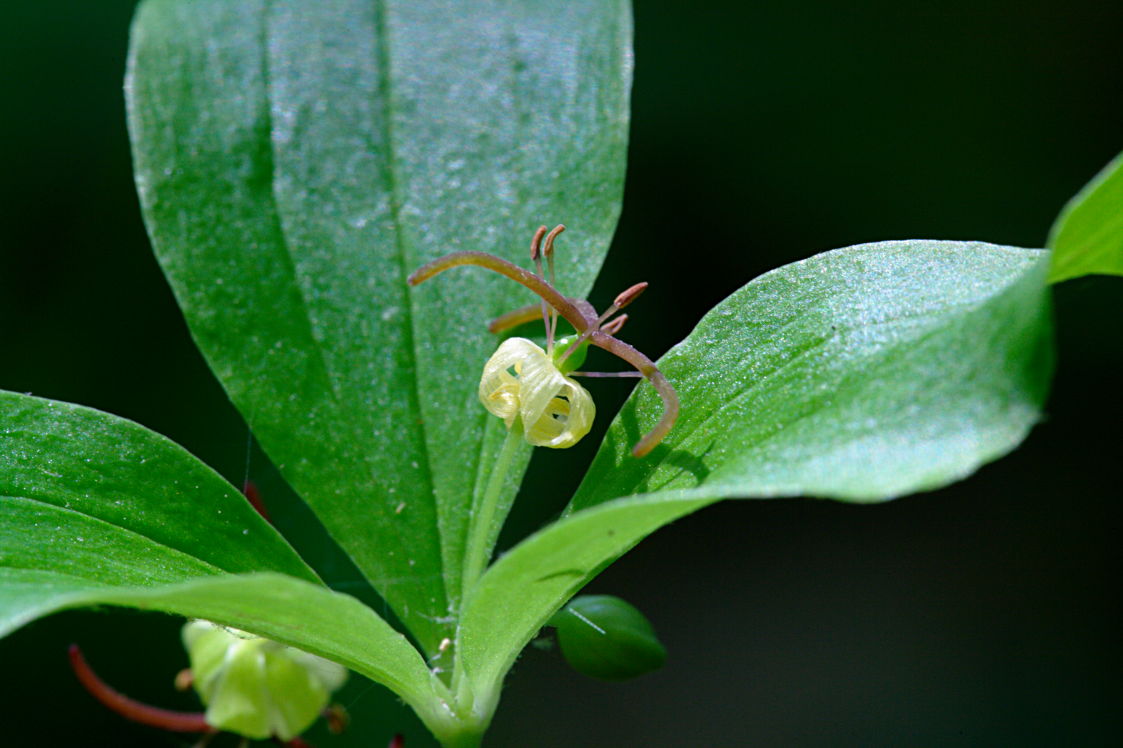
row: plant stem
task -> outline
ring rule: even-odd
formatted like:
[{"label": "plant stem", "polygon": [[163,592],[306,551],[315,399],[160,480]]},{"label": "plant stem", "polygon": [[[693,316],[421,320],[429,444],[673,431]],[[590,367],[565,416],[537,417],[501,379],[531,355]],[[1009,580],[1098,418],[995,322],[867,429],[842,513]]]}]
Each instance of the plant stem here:
[{"label": "plant stem", "polygon": [[473,507],[469,521],[469,529],[462,580],[462,594],[466,598],[484,570],[490,555],[491,527],[494,521],[495,513],[514,458],[518,451],[522,441],[523,430],[521,420],[517,417],[508,431],[501,449],[489,476],[483,495]]},{"label": "plant stem", "polygon": [[482,734],[478,732],[464,732],[448,736],[440,741],[443,748],[478,748],[481,744]]}]

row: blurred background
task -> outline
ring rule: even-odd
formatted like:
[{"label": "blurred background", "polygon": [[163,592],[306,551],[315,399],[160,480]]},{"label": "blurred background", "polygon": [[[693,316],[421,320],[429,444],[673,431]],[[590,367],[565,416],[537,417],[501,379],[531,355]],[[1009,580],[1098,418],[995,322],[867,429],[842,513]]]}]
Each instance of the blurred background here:
[{"label": "blurred background", "polygon": [[[510,677],[489,746],[869,746],[1086,745],[1114,743],[1123,728],[1119,599],[1119,424],[1123,416],[1120,335],[1123,278],[1086,278],[1055,289],[1060,365],[1046,418],[1020,450],[952,488],[868,508],[807,500],[726,502],[662,530],[604,573],[589,589],[629,598],[651,617],[670,653],[667,668],[627,685],[596,684],[568,670],[555,650],[529,648]],[[765,270],[835,247],[890,238],[976,239],[1036,248],[1062,204],[1122,148],[1123,5],[1092,0],[951,0],[916,3],[822,0],[801,4],[638,0],[632,145],[623,220],[593,301],[601,303],[638,278],[653,283],[627,327],[629,340],[652,355],[668,349],[714,303]],[[282,529],[343,591],[360,591],[357,575],[341,561],[277,478],[196,351],[148,247],[131,180],[121,86],[133,0],[3,0],[0,20],[0,387],[89,405],[134,419],[176,440],[238,484],[247,472],[260,486]],[[171,689],[172,676],[185,664],[175,619],[110,610],[66,613],[29,625],[0,644],[4,745],[189,746],[193,740],[127,724],[94,703],[68,673],[65,645],[77,640],[101,674],[128,694],[171,708],[192,709],[194,700]],[[408,748],[432,745],[416,721],[383,690],[355,677],[340,699],[355,715],[350,733],[340,738],[313,732],[316,745],[383,746],[394,732],[405,732]],[[598,441],[594,435],[575,450],[537,454],[508,540],[535,528],[563,507]],[[607,382],[597,397],[601,413],[612,413],[626,389]]]}]

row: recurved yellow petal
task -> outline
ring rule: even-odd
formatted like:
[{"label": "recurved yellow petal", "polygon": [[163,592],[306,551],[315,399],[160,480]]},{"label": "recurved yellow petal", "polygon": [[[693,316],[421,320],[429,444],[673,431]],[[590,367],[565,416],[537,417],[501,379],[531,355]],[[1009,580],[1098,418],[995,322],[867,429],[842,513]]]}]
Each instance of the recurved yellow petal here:
[{"label": "recurved yellow petal", "polygon": [[535,446],[565,448],[575,444],[589,431],[595,416],[595,407],[589,393],[573,379],[562,374],[544,350],[528,339],[515,337],[504,341],[485,365],[479,388],[479,398],[488,411],[504,420],[509,429],[517,415],[522,419],[525,440]]}]

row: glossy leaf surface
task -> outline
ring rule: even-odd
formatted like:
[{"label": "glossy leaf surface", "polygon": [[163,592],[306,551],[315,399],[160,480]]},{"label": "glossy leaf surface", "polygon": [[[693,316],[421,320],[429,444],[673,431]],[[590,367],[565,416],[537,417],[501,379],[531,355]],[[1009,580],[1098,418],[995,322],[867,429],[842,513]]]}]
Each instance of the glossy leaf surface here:
[{"label": "glossy leaf surface", "polygon": [[39,616],[66,609],[96,605],[115,605],[204,619],[235,627],[332,660],[394,690],[433,727],[439,728],[439,699],[444,698],[444,689],[430,673],[420,655],[409,641],[362,603],[346,595],[292,577],[270,573],[202,577],[179,583],[130,586],[77,578],[65,573],[41,572],[24,569],[0,568],[0,585],[18,595],[25,590],[36,602]]},{"label": "glossy leaf surface", "polygon": [[1090,274],[1123,275],[1123,153],[1110,163],[1064,207],[1051,230],[1048,246],[1053,250],[1053,262],[1049,277],[1051,283]]},{"label": "glossy leaf surface", "polygon": [[524,541],[489,569],[466,609],[460,634],[467,672],[481,693],[493,693],[515,654],[567,599],[622,553],[658,527],[723,497],[821,496],[853,501],[875,501],[945,485],[1014,448],[1039,418],[1052,370],[1050,302],[1045,284],[1048,256],[1045,252],[977,243],[906,241],[863,245],[830,252],[778,269],[749,283],[712,310],[691,334],[658,363],[679,391],[683,415],[662,445],[641,461],[630,456],[630,447],[662,412],[658,396],[641,384],[612,426],[566,517]]},{"label": "glossy leaf surface", "polygon": [[[93,585],[149,586],[226,573],[275,571],[314,582],[318,579],[277,532],[260,517],[237,489],[174,443],[134,423],[91,409],[14,393],[0,392],[0,565],[7,570],[63,576]],[[9,629],[35,616],[23,608],[33,591],[16,591],[6,586],[0,588],[3,628]]]},{"label": "glossy leaf surface", "polygon": [[138,189],[156,252],[202,352],[270,457],[430,653],[450,630],[449,613],[457,606],[468,509],[502,440],[502,428],[479,407],[475,392],[481,369],[496,344],[484,331],[488,319],[532,301],[525,289],[479,270],[452,273],[409,290],[405,276],[424,262],[455,249],[485,249],[524,264],[530,235],[539,223],[565,222],[570,229],[559,242],[559,281],[568,295],[586,294],[600,266],[616,223],[622,190],[631,66],[629,8],[624,2],[443,3],[436,0],[274,0],[149,0],[136,20],[127,89]]},{"label": "glossy leaf surface", "polygon": [[0,635],[34,619],[62,609],[98,604],[115,604],[204,618],[240,628],[331,658],[392,687],[423,709],[432,709],[429,671],[412,645],[364,605],[350,597],[327,590],[278,533],[264,521],[237,489],[174,443],[134,423],[93,409],[0,391]]},{"label": "glossy leaf surface", "polygon": [[666,650],[659,640],[651,623],[636,607],[618,597],[606,595],[581,595],[569,602],[549,623],[555,626],[559,648],[570,666],[585,675],[602,680],[617,681],[629,680],[662,667],[666,659]]},{"label": "glossy leaf surface", "polygon": [[658,363],[684,402],[682,416],[668,437],[646,460],[631,459],[628,448],[659,414],[659,400],[649,388],[639,387],[616,419],[571,505],[572,510],[631,494],[705,486],[715,496],[817,496],[856,501],[877,501],[940,486],[961,478],[1016,446],[1039,418],[1052,373],[1051,315],[1044,277],[1047,252],[968,242],[902,241],[862,245],[829,252],[769,272],[740,289],[706,315],[693,332]]}]

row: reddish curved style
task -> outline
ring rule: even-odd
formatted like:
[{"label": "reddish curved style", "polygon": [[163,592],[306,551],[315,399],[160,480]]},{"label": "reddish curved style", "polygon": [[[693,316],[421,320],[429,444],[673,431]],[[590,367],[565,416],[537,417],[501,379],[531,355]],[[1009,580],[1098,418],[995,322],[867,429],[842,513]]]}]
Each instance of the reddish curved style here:
[{"label": "reddish curved style", "polygon": [[86,661],[78,645],[71,644],[68,653],[71,666],[78,680],[94,698],[112,711],[134,722],[175,732],[196,733],[206,733],[215,732],[214,728],[207,724],[203,713],[192,713],[172,711],[151,706],[132,699],[115,690],[99,678]]}]

